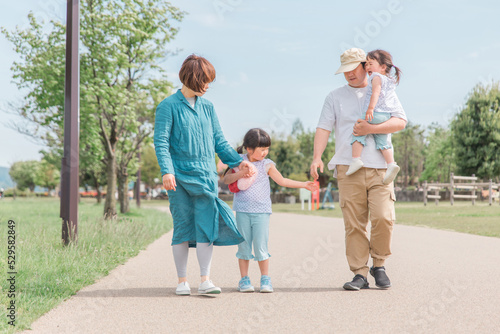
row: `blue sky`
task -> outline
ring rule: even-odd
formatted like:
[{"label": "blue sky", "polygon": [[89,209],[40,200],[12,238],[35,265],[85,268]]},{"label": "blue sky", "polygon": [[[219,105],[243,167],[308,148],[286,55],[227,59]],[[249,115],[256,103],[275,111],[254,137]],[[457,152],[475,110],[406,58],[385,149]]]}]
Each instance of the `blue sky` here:
[{"label": "blue sky", "polygon": [[[202,55],[213,63],[217,71],[217,78],[205,96],[214,103],[226,137],[233,145],[239,143],[247,130],[252,127],[260,127],[277,132],[289,132],[294,119],[300,118],[307,129],[314,129],[325,97],[332,90],[345,84],[343,76],[334,74],[339,65],[339,54],[347,47],[354,46],[369,50],[381,48],[392,53],[395,64],[404,71],[397,92],[411,122],[425,126],[435,122],[445,125],[464,103],[469,92],[477,84],[500,80],[498,18],[500,2],[492,0],[467,1],[463,0],[422,1],[408,0],[372,1],[367,2],[312,0],[306,1],[284,0],[171,0],[173,4],[190,13],[179,25],[180,32],[171,44],[172,49],[180,49],[177,55],[167,58],[163,65],[176,85],[180,85],[177,73],[184,59],[191,53]],[[31,10],[40,18],[64,18],[66,0],[25,0],[1,4],[0,25],[12,30],[16,25],[25,25],[27,13]],[[15,121],[15,117],[6,113],[0,110],[0,166],[9,166],[17,160],[39,159],[40,146],[5,126],[10,121]],[[16,56],[8,42],[0,36],[0,102],[2,106],[23,96],[12,83],[10,67]]]}]

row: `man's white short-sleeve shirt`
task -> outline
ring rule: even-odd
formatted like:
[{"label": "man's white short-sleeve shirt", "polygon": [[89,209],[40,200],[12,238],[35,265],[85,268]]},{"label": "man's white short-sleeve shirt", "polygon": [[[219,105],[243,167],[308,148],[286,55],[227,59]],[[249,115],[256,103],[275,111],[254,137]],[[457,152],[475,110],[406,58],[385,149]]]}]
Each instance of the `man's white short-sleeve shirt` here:
[{"label": "man's white short-sleeve shirt", "polygon": [[[335,153],[328,165],[329,170],[334,170],[336,165],[349,165],[352,160],[352,153],[351,138],[355,122],[360,118],[364,118],[366,110],[362,110],[364,105],[366,94],[368,87],[356,88],[346,85],[329,93],[325,100],[320,118],[317,127],[335,133]],[[375,148],[375,143],[372,135],[366,136],[366,145],[362,152],[361,159],[364,163],[364,167],[373,168],[387,168],[387,165],[380,151]],[[391,116],[401,118],[407,121],[404,111],[397,113],[392,113]],[[391,136],[389,133],[388,142],[391,143]]]}]

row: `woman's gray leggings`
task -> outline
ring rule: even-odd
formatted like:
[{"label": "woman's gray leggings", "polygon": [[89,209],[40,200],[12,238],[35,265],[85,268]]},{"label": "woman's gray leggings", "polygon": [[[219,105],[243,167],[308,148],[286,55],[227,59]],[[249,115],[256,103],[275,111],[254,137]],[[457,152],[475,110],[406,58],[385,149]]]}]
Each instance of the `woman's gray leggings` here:
[{"label": "woman's gray leggings", "polygon": [[[187,277],[187,265],[189,250],[189,246],[188,242],[184,242],[172,246],[174,259],[177,271],[177,277]],[[199,264],[200,268],[200,276],[210,276],[210,269],[213,250],[213,244],[205,243],[196,243],[196,251]]]}]

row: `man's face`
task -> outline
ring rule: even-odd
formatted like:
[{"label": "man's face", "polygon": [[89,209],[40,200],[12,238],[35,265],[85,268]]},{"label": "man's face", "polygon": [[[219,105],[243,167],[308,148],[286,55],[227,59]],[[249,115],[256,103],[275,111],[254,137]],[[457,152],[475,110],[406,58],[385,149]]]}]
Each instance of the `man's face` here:
[{"label": "man's face", "polygon": [[365,87],[367,84],[367,79],[366,72],[361,63],[353,70],[348,72],[344,72],[344,74],[345,78],[348,83],[348,85],[352,87],[357,88]]}]

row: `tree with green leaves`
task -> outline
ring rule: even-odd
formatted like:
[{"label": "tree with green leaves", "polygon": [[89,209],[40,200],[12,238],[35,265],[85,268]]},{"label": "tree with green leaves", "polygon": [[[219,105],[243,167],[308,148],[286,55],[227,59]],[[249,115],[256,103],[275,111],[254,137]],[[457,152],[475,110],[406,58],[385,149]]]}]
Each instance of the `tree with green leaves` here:
[{"label": "tree with green leaves", "polygon": [[153,188],[157,182],[160,182],[161,178],[161,171],[157,159],[154,147],[151,145],[146,145],[143,149],[141,155],[141,166],[140,164],[141,172],[141,179],[149,188]]},{"label": "tree with green leaves", "polygon": [[60,182],[60,170],[45,160],[38,163],[38,166],[35,177],[35,184],[42,187],[46,188],[50,191],[56,188]]},{"label": "tree with green leaves", "polygon": [[400,175],[397,179],[402,178],[402,188],[404,189],[408,187],[408,185],[418,180],[423,169],[424,157],[424,150],[425,146],[424,139],[424,130],[417,124],[413,124],[409,122],[404,130],[397,133],[392,136],[392,141],[394,149],[394,153],[395,161],[400,165],[401,169]]},{"label": "tree with green leaves", "polygon": [[455,162],[454,152],[450,130],[442,127],[434,123],[428,127],[428,133],[426,137],[426,146],[424,152],[425,159],[424,162],[424,169],[419,180],[425,181],[424,180],[433,182],[446,183],[450,181],[450,173],[455,171],[456,167]]},{"label": "tree with green leaves", "polygon": [[[302,181],[306,181],[309,176],[310,165],[313,155],[315,131],[305,130],[301,121],[297,118],[292,125],[292,130],[290,135],[284,135],[272,134],[272,144],[269,155],[269,159],[273,160],[276,164],[278,169],[283,176]],[[329,161],[333,155],[335,143],[332,135],[331,136],[322,157],[325,162]],[[332,173],[326,170],[320,176],[320,182],[324,187],[330,181]],[[276,184],[272,182],[272,190],[277,191],[280,187]]]},{"label": "tree with green leaves", "polygon": [[455,157],[455,162],[457,166],[457,173],[464,175],[470,175],[474,174],[481,179],[495,179],[497,182],[500,178],[500,83],[494,82],[488,85],[479,84],[473,88],[469,95],[466,103],[464,107],[455,117],[451,123],[451,135],[454,147]]},{"label": "tree with green leaves", "polygon": [[16,187],[20,190],[23,191],[28,188],[32,192],[33,192],[37,183],[37,177],[39,173],[40,162],[33,160],[28,161],[19,161],[12,164],[9,170],[9,174],[12,180],[16,183]]},{"label": "tree with green leaves", "polygon": [[[114,217],[116,213],[116,202],[117,178],[121,178],[119,191],[123,199],[128,201],[128,196],[123,196],[130,166],[134,164],[139,147],[151,135],[155,107],[160,101],[171,93],[172,85],[166,78],[165,70],[160,67],[160,63],[169,53],[167,45],[179,30],[171,24],[182,21],[184,13],[164,0],[81,0],[80,43],[80,150],[92,150],[87,159],[101,161],[105,164],[107,191],[104,213],[106,217]],[[51,21],[49,32],[29,13],[29,27],[25,30],[16,29],[13,33],[2,28],[2,32],[13,44],[21,60],[13,64],[14,79],[19,88],[26,89],[28,93],[23,103],[15,111],[33,126],[19,129],[25,133],[33,133],[59,154],[62,146],[64,103],[65,23]],[[121,212],[127,211],[128,206],[123,205]],[[81,165],[93,166],[92,162]]]}]

